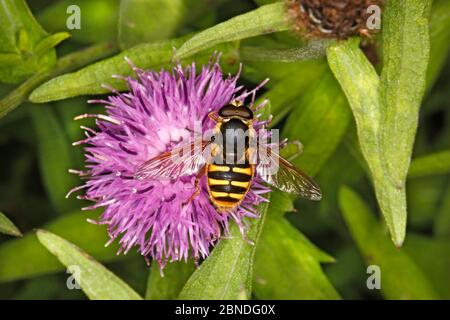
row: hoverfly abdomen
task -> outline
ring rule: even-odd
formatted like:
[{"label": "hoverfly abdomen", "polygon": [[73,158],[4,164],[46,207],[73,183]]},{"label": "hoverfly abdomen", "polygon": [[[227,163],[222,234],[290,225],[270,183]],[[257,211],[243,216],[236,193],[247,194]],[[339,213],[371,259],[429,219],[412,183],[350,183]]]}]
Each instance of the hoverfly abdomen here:
[{"label": "hoverfly abdomen", "polygon": [[208,166],[208,174],[207,172],[209,192],[214,204],[220,209],[225,209],[233,208],[243,200],[251,185],[253,177],[253,167],[249,164],[226,164],[222,165],[212,164]]}]

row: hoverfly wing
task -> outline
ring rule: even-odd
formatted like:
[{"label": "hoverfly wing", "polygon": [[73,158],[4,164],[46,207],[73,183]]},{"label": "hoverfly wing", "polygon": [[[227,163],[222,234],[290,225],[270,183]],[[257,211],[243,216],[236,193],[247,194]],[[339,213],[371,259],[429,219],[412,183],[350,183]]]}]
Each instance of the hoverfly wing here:
[{"label": "hoverfly wing", "polygon": [[137,169],[134,176],[136,180],[158,179],[165,178],[171,179],[179,177],[192,175],[196,173],[207,163],[210,156],[210,152],[207,148],[212,143],[209,141],[203,141],[202,139],[198,139],[192,143],[186,144],[180,147],[163,153],[141,164]]},{"label": "hoverfly wing", "polygon": [[259,175],[264,181],[273,186],[274,186],[282,191],[294,194],[306,199],[317,201],[321,200],[322,196],[319,186],[315,183],[313,179],[308,176],[287,160],[283,158],[267,146],[264,146],[268,149],[265,155],[263,154],[259,154],[259,161],[256,170]]}]

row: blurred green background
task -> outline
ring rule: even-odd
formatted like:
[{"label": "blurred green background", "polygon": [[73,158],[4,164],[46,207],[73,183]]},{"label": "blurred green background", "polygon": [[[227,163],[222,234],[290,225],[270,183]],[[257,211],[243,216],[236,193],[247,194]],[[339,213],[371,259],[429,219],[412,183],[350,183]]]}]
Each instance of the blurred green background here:
[{"label": "blurred green background", "polygon": [[[408,226],[405,244],[400,250],[395,249],[381,220],[369,176],[358,146],[355,123],[345,97],[329,69],[323,54],[313,54],[302,60],[287,62],[264,52],[287,48],[305,46],[304,42],[289,32],[274,33],[246,39],[224,54],[222,61],[226,72],[235,72],[239,62],[245,63],[241,83],[251,88],[268,76],[271,80],[259,95],[271,99],[272,109],[276,110],[275,120],[284,137],[302,141],[305,148],[304,155],[296,159],[296,164],[315,177],[323,191],[324,199],[318,203],[294,200],[295,212],[291,212],[292,199],[276,192],[273,199],[276,208],[268,212],[273,216],[286,213],[282,223],[275,224],[274,217],[268,217],[265,227],[273,232],[262,239],[264,245],[256,253],[253,297],[269,299],[298,298],[390,299],[413,298],[425,299],[450,298],[450,189],[448,168],[450,141],[450,62],[447,55],[450,42],[450,8],[447,0],[435,1],[430,13],[435,15],[431,49],[440,53],[432,56],[433,74],[429,75],[427,92],[422,104],[413,158],[423,161],[414,163],[407,181]],[[86,104],[87,96],[83,95],[58,101],[38,104],[25,102],[0,120],[0,210],[26,235],[20,239],[0,234],[0,299],[85,299],[82,290],[68,290],[66,284],[67,274],[61,264],[40,245],[33,233],[33,229],[42,226],[77,244],[100,261],[142,295],[146,292],[148,269],[143,258],[133,253],[116,257],[117,246],[103,248],[107,238],[104,227],[88,225],[86,218],[94,218],[99,212],[81,212],[82,201],[64,198],[67,191],[80,183],[79,179],[66,173],[68,168],[81,168],[83,164],[82,149],[70,145],[84,135],[72,117],[97,108]],[[206,0],[140,1],[88,0],[73,1],[27,0],[28,4],[38,23],[49,33],[68,31],[72,36],[55,47],[58,57],[104,43],[106,50],[92,59],[99,60],[142,42],[150,42],[179,37],[202,30],[273,1],[229,0]],[[373,264],[382,266],[382,290],[369,290],[366,286],[367,266]],[[66,30],[67,7],[75,2],[81,9],[81,30]],[[7,84],[4,78],[0,87],[0,97],[5,97],[21,82],[33,74],[34,64],[29,65],[30,72]]]}]

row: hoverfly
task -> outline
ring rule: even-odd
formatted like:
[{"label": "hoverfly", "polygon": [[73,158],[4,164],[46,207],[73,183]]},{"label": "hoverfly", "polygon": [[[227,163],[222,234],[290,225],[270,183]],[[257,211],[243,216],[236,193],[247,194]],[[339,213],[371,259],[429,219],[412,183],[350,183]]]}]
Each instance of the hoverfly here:
[{"label": "hoverfly", "polygon": [[[233,101],[208,115],[216,124],[214,131],[216,133],[210,139],[204,140],[200,138],[190,144],[163,153],[139,165],[134,177],[139,180],[173,178],[196,174],[195,184],[196,190],[190,198],[189,201],[199,194],[201,190],[199,184],[201,178],[206,174],[208,192],[211,202],[219,212],[226,213],[235,209],[243,200],[250,188],[257,173],[265,182],[283,191],[311,200],[321,200],[321,192],[318,186],[312,179],[302,172],[267,145],[266,153],[258,153],[259,160],[253,160],[257,154],[247,138],[242,137],[243,132],[254,132],[253,125],[255,118],[251,109],[238,101]],[[239,141],[244,141],[244,152],[239,152],[237,146]],[[278,165],[275,173],[270,168],[274,163]],[[217,136],[222,137],[222,141],[218,142]]]}]

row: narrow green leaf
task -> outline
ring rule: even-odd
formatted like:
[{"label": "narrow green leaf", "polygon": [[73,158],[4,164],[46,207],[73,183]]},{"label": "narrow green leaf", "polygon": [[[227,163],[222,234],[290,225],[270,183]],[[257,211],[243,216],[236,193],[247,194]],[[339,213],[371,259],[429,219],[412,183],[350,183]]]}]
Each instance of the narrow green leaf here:
[{"label": "narrow green leaf", "polygon": [[38,230],[36,233],[39,241],[65,266],[74,270],[72,274],[75,280],[90,299],[99,300],[141,300],[142,298],[124,282],[79,248],[66,240],[50,232],[43,230]]},{"label": "narrow green leaf", "polygon": [[[24,234],[23,238],[10,240],[0,245],[0,283],[33,277],[62,270],[62,266],[55,257],[48,252],[38,241],[34,232]],[[48,230],[57,233],[66,239],[78,246],[85,248],[86,251],[100,261],[111,261],[126,257],[116,255],[118,248],[117,244],[113,244],[105,249],[105,244],[108,240],[107,232],[105,227],[91,224],[86,221],[86,219],[95,219],[99,216],[99,211],[85,212],[87,211],[74,211],[42,227]]]},{"label": "narrow green leaf", "polygon": [[427,155],[414,159],[413,160],[409,172],[409,177],[417,177],[430,175],[445,174],[450,172],[450,150],[447,150],[436,153]]},{"label": "narrow green leaf", "polygon": [[[270,126],[274,126],[277,124],[291,111],[293,107],[297,105],[300,96],[312,84],[322,76],[326,69],[326,64],[321,61],[306,61],[291,67],[291,72],[268,91],[261,96],[256,102],[257,105],[266,99],[270,101],[271,111],[273,118]],[[258,65],[252,65],[258,69]],[[244,60],[244,64],[246,64],[247,60]]]},{"label": "narrow green leaf", "polygon": [[334,259],[317,248],[286,220],[277,214],[278,206],[271,206],[256,252],[254,278],[254,292],[257,298],[262,299],[340,299],[339,295],[326,277],[320,266],[320,262],[334,262]]},{"label": "narrow green leaf", "polygon": [[383,33],[383,44],[384,66],[380,80],[376,72],[359,49],[356,41],[343,42],[329,48],[328,57],[330,65],[349,99],[356,121],[361,149],[371,171],[377,197],[380,207],[385,218],[394,244],[399,248],[404,241],[406,226],[406,206],[405,183],[417,126],[418,113],[425,86],[425,78],[429,55],[428,22],[427,18],[430,1],[407,0],[403,2],[389,1],[385,11]]},{"label": "narrow green leaf", "polygon": [[172,300],[177,298],[185,284],[196,268],[192,260],[185,262],[178,262],[168,263],[164,268],[162,277],[159,266],[156,262],[152,264],[150,273],[147,284],[145,299],[152,300]]},{"label": "narrow green leaf", "polygon": [[[426,75],[430,51],[430,41],[428,32],[428,17],[431,0],[406,0],[401,2],[397,1],[389,1],[386,7],[383,23],[383,59],[384,65],[381,76],[380,88],[381,110],[379,140],[386,177],[398,193],[404,192],[406,178],[408,171],[418,123],[419,110],[426,86]],[[394,242],[398,247],[403,243],[405,225],[403,221],[407,211],[396,211],[392,213],[399,218],[394,224],[396,228],[391,230]]]},{"label": "narrow green leaf", "polygon": [[[132,69],[125,59],[127,57],[137,66],[144,69],[157,70],[161,68],[170,66],[174,47],[184,42],[185,38],[181,38],[164,41],[139,45],[110,58],[88,66],[76,72],[63,75],[53,79],[45,83],[33,91],[30,96],[30,101],[36,103],[58,100],[85,94],[97,94],[110,92],[105,88],[101,86],[104,84],[120,90],[126,89],[126,82],[120,79],[116,79],[111,76],[116,75],[128,76],[133,75]],[[234,44],[227,44],[215,49],[223,52],[224,56],[222,60],[224,66],[228,61],[233,68],[236,64],[236,59],[233,58],[236,52],[236,48]],[[206,63],[211,57],[214,50],[209,50],[199,54],[192,58],[187,59],[180,61],[184,64],[191,63],[194,59],[199,64]]]},{"label": "narrow green leaf", "polygon": [[231,239],[222,238],[211,254],[192,275],[182,290],[179,297],[181,299],[249,299],[252,291],[253,262],[256,248],[268,206],[266,202],[259,206],[260,218],[250,222],[251,226],[247,233],[247,238],[255,244],[250,244],[242,235],[236,223],[229,228]]},{"label": "narrow green leaf", "polygon": [[[81,97],[70,99],[55,103],[54,110],[57,116],[61,121],[61,125],[67,137],[69,142],[79,141],[85,138],[83,130],[80,130],[80,123],[74,120],[75,117],[88,112],[91,106],[86,103],[85,97]],[[85,161],[84,151],[82,147],[75,147],[71,146],[70,152],[73,168],[83,168]]]},{"label": "narrow green leaf", "polygon": [[269,33],[288,30],[289,26],[286,16],[283,2],[266,5],[247,13],[237,16],[226,21],[201,32],[192,37],[179,48],[174,55],[174,59],[177,60],[194,54],[205,49],[210,48],[220,43],[234,41]]},{"label": "narrow green leaf", "polygon": [[296,165],[307,173],[312,176],[316,175],[319,171],[321,167],[338,146],[345,133],[351,118],[348,104],[338,84],[330,72],[325,72],[309,91],[301,97],[294,109],[291,113],[283,130],[282,136],[292,140],[299,140],[304,146],[304,153],[297,159],[293,161]]},{"label": "narrow green leaf", "polygon": [[373,181],[379,205],[387,223],[393,241],[397,246],[401,246],[405,235],[406,221],[406,195],[404,187],[404,182],[400,185],[394,182],[385,170],[384,154],[380,144],[381,130],[381,104],[379,92],[380,86],[380,80],[374,68],[361,51],[356,40],[351,40],[336,44],[330,47],[327,54],[330,67],[338,80],[348,99],[356,121],[359,142],[363,155],[369,166]]},{"label": "narrow green leaf", "polygon": [[33,122],[37,138],[39,162],[41,174],[46,190],[52,203],[58,212],[61,214],[74,209],[81,204],[75,198],[67,199],[65,196],[69,190],[79,184],[79,178],[67,171],[74,168],[74,162],[71,155],[72,151],[72,147],[64,130],[61,126],[55,113],[49,105],[34,107],[30,109]]},{"label": "narrow green leaf", "polygon": [[68,72],[104,57],[108,56],[115,52],[116,48],[110,43],[101,43],[91,47],[69,54],[59,59],[53,69],[39,72],[28,79],[14,90],[12,91],[0,101],[0,118],[4,117],[8,113],[16,108],[27,99],[31,91],[44,82],[65,72]]},{"label": "narrow green leaf", "polygon": [[339,299],[339,296],[322,271],[320,264],[334,262],[334,258],[322,251],[313,244],[299,231],[295,228],[283,217],[285,213],[295,211],[293,197],[283,192],[275,190],[271,194],[271,200],[268,211],[266,221],[261,234],[261,238],[256,250],[255,261],[255,268],[253,280],[254,293],[260,299]]},{"label": "narrow green leaf", "polygon": [[380,267],[381,289],[384,296],[388,299],[438,299],[439,297],[434,288],[424,273],[413,259],[403,250],[399,250],[392,246],[386,237],[383,228],[377,221],[370,209],[357,194],[347,187],[343,187],[339,194],[339,198],[340,208],[351,234],[359,249],[367,265],[374,265]]},{"label": "narrow green leaf", "polygon": [[0,212],[0,233],[1,233],[17,237],[21,237],[22,235],[20,231],[2,212]]},{"label": "narrow green leaf", "polygon": [[[50,50],[39,50],[38,43],[45,39],[48,35],[36,21],[24,0],[2,0],[0,8],[0,21],[2,21],[2,27],[0,30],[0,54],[14,54],[16,58],[14,58],[15,64],[0,64],[0,81],[8,83],[17,83],[22,81],[31,75],[38,71],[46,68],[54,63],[56,59],[56,54],[52,47],[46,47]],[[5,56],[0,59],[4,60]]]},{"label": "narrow green leaf", "polygon": [[60,43],[70,37],[70,34],[66,32],[59,32],[54,34],[53,34],[46,37],[39,42],[37,44],[35,48],[36,54],[39,55],[43,54],[47,51],[55,47]]}]

